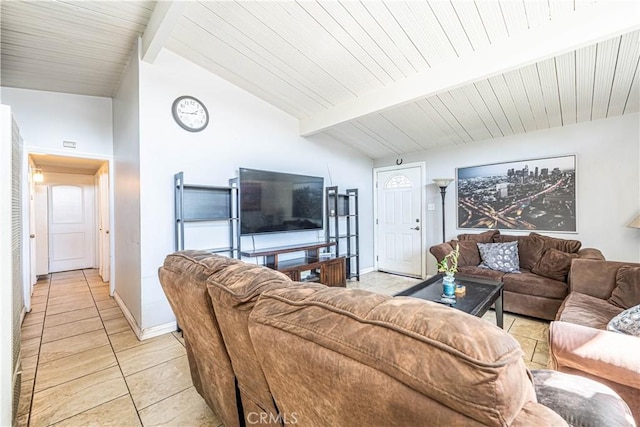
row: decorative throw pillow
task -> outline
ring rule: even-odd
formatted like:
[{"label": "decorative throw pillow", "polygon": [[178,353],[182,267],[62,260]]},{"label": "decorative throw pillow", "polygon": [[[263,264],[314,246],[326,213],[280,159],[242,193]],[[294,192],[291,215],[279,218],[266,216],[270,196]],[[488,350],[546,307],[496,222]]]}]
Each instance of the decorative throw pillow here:
[{"label": "decorative throw pillow", "polygon": [[640,337],[640,305],[637,305],[622,312],[613,318],[607,325],[607,330],[611,331]]},{"label": "decorative throw pillow", "polygon": [[621,308],[628,308],[640,304],[640,267],[623,266],[618,269],[616,276],[616,286],[607,302],[609,302]]},{"label": "decorative throw pillow", "polygon": [[459,255],[458,265],[459,267],[468,266],[478,266],[481,262],[480,254],[476,243],[472,241],[451,241],[450,244],[454,249],[459,244],[460,257]]},{"label": "decorative throw pillow", "polygon": [[545,241],[538,236],[518,236],[499,234],[494,237],[494,243],[501,243],[514,241],[518,241],[518,250],[520,265],[521,268],[531,270],[542,257],[544,250]]},{"label": "decorative throw pillow", "polygon": [[581,242],[576,240],[572,240],[556,238],[551,237],[538,234],[539,233],[532,232],[529,236],[536,236],[542,239],[545,242],[544,249],[552,248],[563,252],[572,253],[576,253],[580,250],[581,246]]},{"label": "decorative throw pillow", "polygon": [[494,237],[500,233],[499,230],[490,230],[485,232],[477,234],[462,234],[458,235],[458,241],[471,241],[479,243],[494,243]]},{"label": "decorative throw pillow", "polygon": [[519,273],[518,241],[502,243],[477,243],[482,261],[481,267],[487,268],[508,273]]},{"label": "decorative throw pillow", "polygon": [[548,248],[538,262],[531,270],[532,273],[559,281],[566,282],[571,265],[572,259],[577,258],[577,254],[564,252],[554,249]]}]

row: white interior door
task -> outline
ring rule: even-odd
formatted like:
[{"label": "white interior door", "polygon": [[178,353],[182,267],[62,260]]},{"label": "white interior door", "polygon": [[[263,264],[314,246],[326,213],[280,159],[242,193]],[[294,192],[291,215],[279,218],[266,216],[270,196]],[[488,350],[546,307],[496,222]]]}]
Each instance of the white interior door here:
[{"label": "white interior door", "polygon": [[95,206],[93,176],[82,175],[58,174],[65,179],[58,182],[49,181],[49,272],[55,272],[87,268],[93,268],[95,260],[95,241],[94,224]]},{"label": "white interior door", "polygon": [[98,172],[98,224],[98,237],[99,241],[98,245],[99,255],[98,259],[99,265],[99,274],[105,283],[110,281],[110,238],[109,221],[110,217],[109,196],[109,184],[108,165],[105,164]]},{"label": "white interior door", "polygon": [[379,270],[413,276],[422,277],[423,258],[422,247],[423,226],[422,221],[422,174],[420,166],[407,168],[381,171],[376,172],[377,190],[377,257]]},{"label": "white interior door", "polygon": [[34,206],[33,211],[35,219],[35,236],[36,251],[35,258],[36,276],[49,274],[49,255],[48,216],[48,190],[46,185],[34,185],[34,198],[33,202]]},{"label": "white interior door", "polygon": [[[35,189],[36,185],[31,178],[29,181],[29,237],[30,249],[29,253],[30,269],[30,283],[31,285],[29,295],[31,295],[33,291],[33,287],[37,282],[37,240],[37,230],[35,204]],[[29,175],[32,176],[31,169]]]}]

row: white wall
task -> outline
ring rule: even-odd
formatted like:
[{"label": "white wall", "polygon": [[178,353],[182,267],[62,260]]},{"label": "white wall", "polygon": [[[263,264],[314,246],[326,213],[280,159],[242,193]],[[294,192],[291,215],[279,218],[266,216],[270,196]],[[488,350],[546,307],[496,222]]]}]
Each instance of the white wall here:
[{"label": "white wall", "polygon": [[135,48],[122,76],[119,88],[113,100],[113,151],[114,157],[113,190],[114,227],[113,231],[114,253],[115,292],[122,300],[138,325],[142,325],[141,300],[141,276],[140,272],[141,260],[140,225],[140,145],[139,132],[140,128],[139,109],[139,63],[137,51]]},{"label": "white wall", "polygon": [[[444,149],[436,149],[403,156],[405,162],[425,161],[427,165],[427,182],[431,183],[433,178],[455,178],[455,168],[500,162],[570,154],[577,154],[577,233],[545,233],[556,237],[582,240],[583,247],[594,247],[600,249],[608,260],[640,262],[640,230],[625,227],[640,211],[640,114],[629,115],[496,139],[490,141],[466,144]],[[427,203],[435,203],[436,211],[427,211],[428,240],[426,249],[442,241],[441,218],[441,199],[439,190],[433,183],[427,186]],[[453,239],[458,233],[470,232],[456,228],[456,195],[455,182],[448,187],[446,198],[446,240]],[[386,166],[394,164],[396,157],[377,160],[375,166]],[[429,262],[429,273],[435,272],[435,262],[430,255]],[[519,233],[505,231],[512,234],[523,234]]]},{"label": "white wall", "polygon": [[[304,139],[298,136],[298,120],[165,49],[161,53],[154,64],[140,63],[140,92],[141,130],[140,149],[142,288],[142,327],[147,328],[174,320],[159,283],[157,271],[165,256],[174,250],[173,174],[184,170],[186,183],[224,186],[228,184],[228,179],[237,176],[238,167],[245,167],[319,176],[325,177],[325,185],[339,185],[342,189],[357,187],[361,193],[361,208],[364,213],[361,217],[361,267],[366,268],[373,266],[371,229],[372,223],[371,160],[329,138]],[[192,95],[204,103],[210,114],[210,124],[203,132],[193,133],[185,131],[174,122],[171,113],[172,102],[180,95]],[[256,247],[317,241],[319,237],[317,232],[255,236]],[[251,244],[251,238],[242,245]]]},{"label": "white wall", "polygon": [[11,425],[12,421],[13,386],[12,382],[13,368],[12,352],[13,348],[13,291],[12,286],[13,281],[12,252],[12,131],[11,110],[9,106],[0,105],[0,284],[0,325],[0,382],[0,425]]},{"label": "white wall", "polygon": [[[11,106],[17,122],[20,123],[21,131],[26,146],[43,148],[47,152],[63,155],[95,157],[97,155],[112,156],[112,99],[108,98],[13,88],[1,87],[0,92],[3,103]],[[63,148],[63,141],[73,141],[77,143],[75,149]]]}]

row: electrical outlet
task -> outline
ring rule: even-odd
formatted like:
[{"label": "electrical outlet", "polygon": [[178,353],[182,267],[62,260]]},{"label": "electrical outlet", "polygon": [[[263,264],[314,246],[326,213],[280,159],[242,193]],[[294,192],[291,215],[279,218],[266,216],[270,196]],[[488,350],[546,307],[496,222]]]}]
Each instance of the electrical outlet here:
[{"label": "electrical outlet", "polygon": [[435,204],[431,203],[430,202],[427,206],[427,210],[430,211],[434,211],[435,209]]}]

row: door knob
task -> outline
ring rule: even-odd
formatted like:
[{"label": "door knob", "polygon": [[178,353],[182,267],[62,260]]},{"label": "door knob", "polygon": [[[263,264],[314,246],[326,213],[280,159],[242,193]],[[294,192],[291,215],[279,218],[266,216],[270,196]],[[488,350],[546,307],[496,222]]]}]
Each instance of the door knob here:
[{"label": "door knob", "polygon": [[35,234],[30,234],[29,238],[30,237],[31,238],[35,238]]},{"label": "door knob", "polygon": [[420,230],[420,226],[415,226],[417,227],[410,228],[410,229],[419,231]]}]

